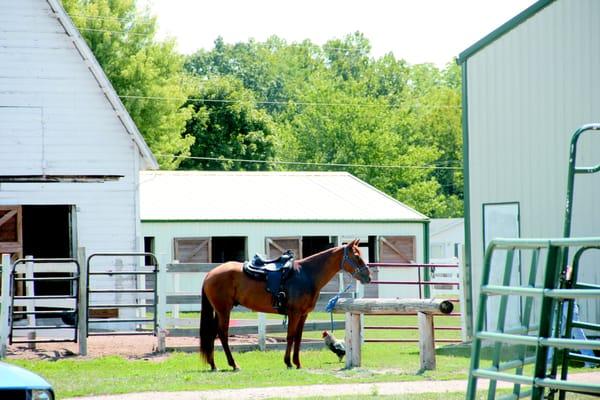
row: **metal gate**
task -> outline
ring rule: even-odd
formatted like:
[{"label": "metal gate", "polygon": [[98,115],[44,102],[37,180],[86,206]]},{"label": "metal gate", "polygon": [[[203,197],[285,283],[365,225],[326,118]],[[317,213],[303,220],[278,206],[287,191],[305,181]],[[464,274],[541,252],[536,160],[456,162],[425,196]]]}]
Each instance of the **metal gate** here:
[{"label": "metal gate", "polygon": [[[478,378],[489,379],[488,399],[495,399],[497,380],[513,382],[513,393],[507,398],[516,399],[529,396],[533,399],[543,399],[546,389],[550,400],[558,392],[561,400],[565,399],[567,392],[600,395],[600,384],[574,382],[568,380],[569,360],[577,360],[600,365],[600,358],[592,352],[588,355],[579,354],[572,350],[600,350],[600,340],[585,340],[572,338],[573,328],[600,331],[600,324],[573,320],[575,299],[600,299],[600,285],[578,281],[581,257],[591,250],[600,250],[600,237],[590,238],[570,238],[573,206],[575,175],[580,174],[592,174],[600,172],[600,164],[588,167],[580,167],[576,165],[578,141],[585,132],[600,133],[600,123],[581,126],[571,137],[563,239],[503,239],[492,241],[485,255],[479,304],[475,330],[467,395],[467,399],[475,399]],[[526,283],[521,287],[510,286],[513,264],[526,258],[530,260],[529,277]],[[519,327],[506,327],[507,306],[509,297],[521,299],[523,307],[519,316]],[[500,296],[496,330],[486,330],[484,322],[489,311],[486,307],[489,297]],[[500,285],[490,284],[492,258],[505,251],[505,264]],[[493,345],[492,364],[489,368],[480,368],[482,340],[492,341]],[[537,284],[538,266],[540,258],[545,256],[545,268],[541,273],[542,285]],[[533,376],[524,375],[524,365],[533,364]],[[576,250],[569,268],[569,252],[572,248]],[[502,355],[515,354],[507,360],[502,360]],[[527,391],[521,391],[521,385],[531,386]],[[510,345],[515,346],[512,351],[505,347]],[[515,369],[515,373],[501,372]],[[556,379],[560,368],[560,379]]]},{"label": "metal gate", "polygon": [[[600,299],[600,285],[595,285],[579,283],[576,289],[558,289],[561,278],[561,253],[570,248],[578,248],[573,265],[573,274],[577,275],[581,254],[592,249],[600,249],[600,238],[579,238],[575,239],[497,239],[492,241],[486,253],[473,344],[470,372],[466,399],[476,399],[477,378],[489,379],[488,399],[494,399],[497,381],[513,382],[513,392],[508,398],[515,399],[529,396],[533,399],[542,399],[547,388],[551,399],[555,391],[561,391],[561,398],[566,391],[587,394],[600,394],[600,384],[572,382],[567,380],[566,357],[573,350],[589,349],[600,350],[600,340],[584,340],[572,339],[563,334],[560,329],[553,329],[560,315],[554,311],[564,299],[591,298]],[[528,260],[529,274],[527,281],[521,286],[510,286],[511,276],[518,252],[522,261]],[[523,308],[519,318],[519,326],[506,326],[507,306],[509,297],[522,299]],[[490,284],[492,259],[496,256],[506,256],[501,284]],[[481,349],[483,340],[493,343],[491,365],[485,369],[481,365]],[[485,328],[486,315],[491,311],[497,317],[497,327],[493,330]],[[487,309],[489,297],[500,296],[499,311]],[[556,366],[560,360],[564,364],[560,379],[556,379],[552,366]],[[533,365],[533,375],[526,375],[523,368],[527,365]],[[523,391],[521,385],[529,386],[528,390]],[[551,348],[554,355],[548,356]],[[515,373],[506,373],[510,369]],[[545,256],[545,262],[540,262]]]},{"label": "metal gate", "polygon": [[[80,268],[77,259],[43,259],[27,258],[17,260],[12,264],[10,274],[10,294],[11,302],[9,316],[9,343],[40,343],[63,342],[77,342],[78,333],[79,290]],[[37,295],[34,291],[35,282],[70,282],[69,294],[61,295]],[[25,285],[25,295],[16,295],[16,285]],[[59,273],[64,276],[35,276],[40,273]],[[15,335],[15,331],[29,332],[25,339],[19,335]],[[72,335],[65,337],[57,333],[72,330]],[[61,266],[67,266],[71,266],[71,271],[61,271]],[[17,320],[22,321],[26,319],[26,324],[18,324]],[[40,320],[45,320],[42,325]],[[18,271],[21,267],[24,271]]]},{"label": "metal gate", "polygon": [[[154,254],[145,252],[124,253],[93,253],[87,259],[86,277],[87,281],[86,300],[86,326],[87,336],[116,335],[157,335],[157,305],[158,263]],[[91,268],[92,260],[97,259],[117,258],[120,257],[141,257],[150,262],[147,266],[145,260],[141,268],[134,265],[125,266],[121,265],[103,265],[98,268]],[[93,277],[116,278],[111,288],[91,287],[89,279]],[[117,330],[111,329],[90,332],[90,324],[98,325],[109,324],[116,326],[133,325],[135,328],[125,328]],[[134,277],[137,281],[129,288],[119,288],[119,281],[125,277]],[[92,317],[92,314],[97,313],[102,310],[116,312],[116,315],[109,315],[105,317]],[[138,309],[136,316],[121,316],[121,310],[133,310]],[[108,297],[118,298],[125,295],[126,299],[122,302],[102,299]],[[146,288],[146,280],[149,277],[153,278],[153,288]],[[147,309],[151,309],[152,317],[147,316]],[[102,279],[95,279],[95,285]],[[132,313],[124,311],[127,315]]]}]

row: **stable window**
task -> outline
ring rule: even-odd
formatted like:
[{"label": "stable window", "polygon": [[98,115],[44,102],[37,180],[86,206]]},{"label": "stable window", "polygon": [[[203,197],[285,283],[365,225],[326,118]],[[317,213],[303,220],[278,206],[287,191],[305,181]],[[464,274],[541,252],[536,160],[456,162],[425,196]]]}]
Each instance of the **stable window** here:
[{"label": "stable window", "polygon": [[174,238],[174,258],[182,263],[221,263],[229,261],[244,261],[247,257],[247,241],[246,237],[199,237],[195,238]]}]

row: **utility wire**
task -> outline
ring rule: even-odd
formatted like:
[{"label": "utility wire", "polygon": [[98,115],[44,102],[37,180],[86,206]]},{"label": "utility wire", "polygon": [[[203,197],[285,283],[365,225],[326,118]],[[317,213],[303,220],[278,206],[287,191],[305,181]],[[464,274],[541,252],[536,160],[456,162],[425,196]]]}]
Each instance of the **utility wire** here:
[{"label": "utility wire", "polygon": [[[317,106],[328,106],[351,107],[396,108],[396,106],[385,104],[351,103],[314,102],[284,101],[256,101],[255,104],[284,105]],[[210,103],[225,103],[225,104],[240,103],[244,100],[211,99],[205,98],[168,97],[156,96],[120,95],[118,96],[122,99],[143,100],[172,101],[170,100],[187,101],[196,101]],[[418,108],[443,109],[461,109],[461,106],[443,105],[410,104],[406,107],[411,108],[415,107]]]},{"label": "utility wire", "polygon": [[290,161],[268,160],[239,159],[233,158],[205,157],[187,156],[155,153],[155,156],[162,157],[178,158],[213,161],[230,162],[241,162],[252,163],[269,164],[292,165],[296,165],[330,167],[346,167],[369,168],[396,169],[426,169],[449,170],[462,170],[462,167],[441,166],[431,165],[389,165],[367,164],[335,163],[300,162]]}]

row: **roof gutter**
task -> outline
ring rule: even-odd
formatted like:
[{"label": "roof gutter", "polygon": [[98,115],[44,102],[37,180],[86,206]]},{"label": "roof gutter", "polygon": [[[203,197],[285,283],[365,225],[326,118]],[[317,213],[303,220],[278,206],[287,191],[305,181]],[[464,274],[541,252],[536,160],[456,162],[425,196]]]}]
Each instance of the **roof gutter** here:
[{"label": "roof gutter", "polygon": [[459,54],[456,63],[461,64],[465,63],[467,59],[519,25],[552,3],[557,0],[540,0],[535,3],[490,33]]}]

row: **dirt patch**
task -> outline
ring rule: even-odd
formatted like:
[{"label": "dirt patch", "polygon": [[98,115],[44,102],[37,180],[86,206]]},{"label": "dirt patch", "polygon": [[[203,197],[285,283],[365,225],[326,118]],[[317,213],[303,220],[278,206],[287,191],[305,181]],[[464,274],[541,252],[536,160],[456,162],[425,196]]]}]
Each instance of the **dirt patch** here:
[{"label": "dirt patch", "polygon": [[[88,354],[84,358],[94,358],[112,355],[133,359],[154,359],[159,360],[167,357],[169,353],[157,353],[157,338],[153,336],[90,336],[88,340]],[[7,357],[19,359],[49,359],[54,360],[71,357],[79,357],[79,345],[75,343],[37,343],[35,349],[29,349],[26,344],[15,344],[8,347]],[[167,349],[192,348],[199,346],[199,339],[191,337],[166,337],[166,343]],[[248,345],[256,345],[258,340],[256,335],[233,335],[228,338],[231,346]],[[283,338],[267,338],[267,343],[280,343]],[[215,345],[219,347],[220,341],[216,340]]]}]

